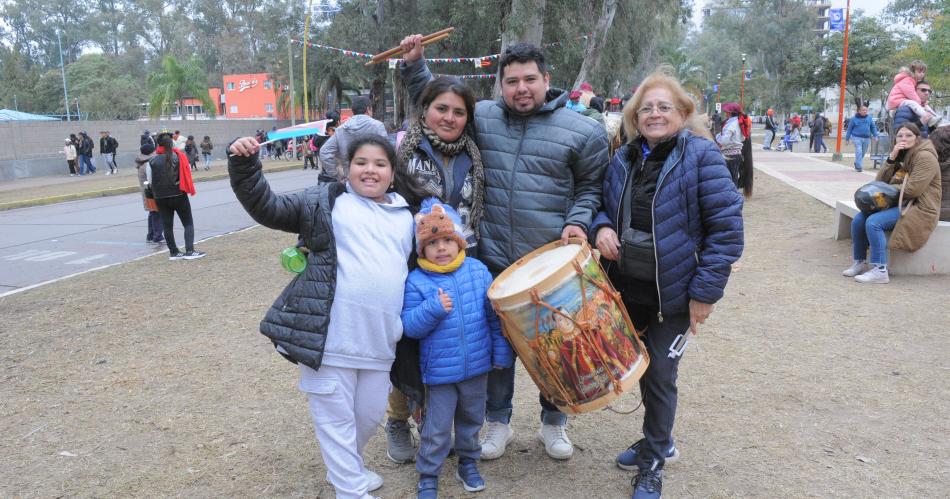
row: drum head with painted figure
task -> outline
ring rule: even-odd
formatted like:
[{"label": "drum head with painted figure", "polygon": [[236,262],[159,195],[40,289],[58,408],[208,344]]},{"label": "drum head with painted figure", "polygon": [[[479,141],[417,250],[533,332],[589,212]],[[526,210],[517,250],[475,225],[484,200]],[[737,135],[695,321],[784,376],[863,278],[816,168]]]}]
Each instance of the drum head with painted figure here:
[{"label": "drum head with painted figure", "polygon": [[544,252],[537,255],[512,272],[504,279],[496,283],[493,295],[497,300],[509,297],[537,286],[543,280],[568,264],[576,257],[583,247],[577,244],[569,244],[564,246],[560,246]]}]

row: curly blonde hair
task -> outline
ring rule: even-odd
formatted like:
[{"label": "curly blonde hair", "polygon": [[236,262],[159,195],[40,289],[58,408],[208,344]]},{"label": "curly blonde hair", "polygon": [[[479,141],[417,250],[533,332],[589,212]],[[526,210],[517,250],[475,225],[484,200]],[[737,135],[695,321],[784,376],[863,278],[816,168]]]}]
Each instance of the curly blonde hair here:
[{"label": "curly blonde hair", "polygon": [[622,111],[624,129],[629,143],[639,136],[638,119],[637,111],[643,102],[646,92],[655,88],[664,88],[672,94],[676,110],[683,116],[684,126],[696,135],[712,140],[712,136],[701,118],[696,112],[696,104],[683,88],[680,83],[673,75],[673,67],[669,65],[661,65],[643,80],[637,88],[631,99],[627,102]]}]

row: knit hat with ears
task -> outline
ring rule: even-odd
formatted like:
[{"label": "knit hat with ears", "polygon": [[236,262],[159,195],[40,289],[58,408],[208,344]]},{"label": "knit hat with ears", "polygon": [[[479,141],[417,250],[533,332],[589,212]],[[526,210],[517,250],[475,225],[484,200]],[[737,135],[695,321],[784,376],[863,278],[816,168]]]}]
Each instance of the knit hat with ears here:
[{"label": "knit hat with ears", "polygon": [[431,240],[442,237],[453,237],[459,245],[459,249],[465,249],[468,245],[462,233],[462,223],[458,214],[451,206],[441,203],[437,198],[431,197],[423,200],[420,211],[415,216],[415,230],[417,246],[417,251],[421,257],[424,253],[423,249]]}]

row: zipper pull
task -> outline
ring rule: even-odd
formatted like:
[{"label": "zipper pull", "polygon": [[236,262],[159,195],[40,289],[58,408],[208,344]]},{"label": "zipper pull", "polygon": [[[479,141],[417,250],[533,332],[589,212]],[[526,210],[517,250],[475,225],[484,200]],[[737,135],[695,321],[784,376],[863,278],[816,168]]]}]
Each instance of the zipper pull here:
[{"label": "zipper pull", "polygon": [[657,315],[658,315],[658,322],[662,324],[664,321],[663,315],[661,311],[659,311]]}]

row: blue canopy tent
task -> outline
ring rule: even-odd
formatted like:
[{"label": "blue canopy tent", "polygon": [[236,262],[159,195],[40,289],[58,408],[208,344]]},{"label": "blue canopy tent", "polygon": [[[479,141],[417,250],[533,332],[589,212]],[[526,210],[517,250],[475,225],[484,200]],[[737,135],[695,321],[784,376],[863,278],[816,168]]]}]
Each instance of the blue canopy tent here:
[{"label": "blue canopy tent", "polygon": [[22,112],[6,109],[0,109],[0,121],[60,121],[59,119],[46,116]]}]

